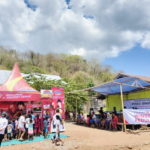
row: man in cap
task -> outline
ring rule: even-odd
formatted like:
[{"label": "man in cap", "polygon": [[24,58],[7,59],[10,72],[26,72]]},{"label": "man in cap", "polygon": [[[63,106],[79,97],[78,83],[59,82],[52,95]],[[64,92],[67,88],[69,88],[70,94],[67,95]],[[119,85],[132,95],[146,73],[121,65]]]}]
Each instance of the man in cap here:
[{"label": "man in cap", "polygon": [[1,143],[4,137],[5,131],[6,128],[8,124],[8,120],[6,119],[7,115],[8,114],[4,113],[3,113],[1,118],[0,116],[0,146],[1,148]]}]

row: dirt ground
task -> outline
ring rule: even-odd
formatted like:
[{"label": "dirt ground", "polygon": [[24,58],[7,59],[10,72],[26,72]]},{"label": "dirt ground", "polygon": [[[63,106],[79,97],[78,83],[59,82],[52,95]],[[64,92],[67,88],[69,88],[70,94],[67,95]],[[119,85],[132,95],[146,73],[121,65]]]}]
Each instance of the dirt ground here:
[{"label": "dirt ground", "polygon": [[150,150],[150,131],[148,132],[142,132],[138,135],[131,134],[127,134],[123,132],[120,131],[116,132],[103,130],[92,128],[76,125],[72,123],[66,123],[66,131],[62,134],[69,136],[68,138],[64,138],[63,141],[65,142],[64,146],[60,146],[60,145],[56,147],[54,144],[52,144],[50,140],[46,141],[37,142],[28,144],[17,145],[4,147],[0,148],[2,150],[44,150],[48,149],[57,150],[72,150],[76,149],[81,150],[126,150],[130,149],[135,150]]}]

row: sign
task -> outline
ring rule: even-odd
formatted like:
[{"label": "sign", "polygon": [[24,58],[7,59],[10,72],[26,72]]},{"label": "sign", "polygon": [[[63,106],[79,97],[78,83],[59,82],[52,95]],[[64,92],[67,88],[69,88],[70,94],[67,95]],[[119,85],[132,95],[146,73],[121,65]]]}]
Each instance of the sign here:
[{"label": "sign", "polygon": [[[60,127],[60,131],[65,131],[65,121],[64,123],[65,117],[65,111],[64,96],[64,88],[60,87],[52,87],[52,91],[53,95],[52,100],[52,117],[55,115],[57,110],[59,109],[59,113],[61,116],[63,123],[64,129],[61,124]],[[52,132],[56,132],[56,127],[52,125]]]},{"label": "sign", "polygon": [[41,97],[44,98],[52,98],[52,90],[42,90],[41,88]]},{"label": "sign", "polygon": [[0,101],[6,101],[4,102],[9,101],[39,101],[41,97],[40,98],[40,94],[27,93],[13,92],[6,92],[8,93],[4,92],[1,91],[0,94]]},{"label": "sign", "polygon": [[125,119],[125,123],[128,124],[150,124],[150,109],[137,109],[139,110],[135,109],[123,109],[123,111]]},{"label": "sign", "polygon": [[31,104],[26,106],[28,108],[38,108],[43,106],[40,104]]},{"label": "sign", "polygon": [[139,109],[150,109],[150,99],[136,99],[134,100],[125,100],[124,103],[124,107],[125,105],[127,109],[132,109],[132,107]]}]

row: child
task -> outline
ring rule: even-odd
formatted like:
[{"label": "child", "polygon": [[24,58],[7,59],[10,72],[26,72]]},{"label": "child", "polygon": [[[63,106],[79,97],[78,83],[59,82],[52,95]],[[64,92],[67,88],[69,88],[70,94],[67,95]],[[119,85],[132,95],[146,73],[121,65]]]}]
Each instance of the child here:
[{"label": "child", "polygon": [[92,116],[90,120],[91,127],[94,127],[95,125],[96,117],[94,112],[93,111]]},{"label": "child", "polygon": [[7,127],[7,133],[8,141],[9,141],[11,137],[12,139],[12,128],[13,128],[11,124],[11,123],[10,121]]},{"label": "child", "polygon": [[14,117],[11,123],[12,127],[13,127],[12,130],[13,138],[15,138],[15,120]]},{"label": "child", "polygon": [[64,142],[59,138],[59,134],[60,130],[59,131],[60,125],[60,118],[58,114],[56,117],[56,133],[55,144],[57,147],[57,142],[60,141],[61,141],[63,146]]},{"label": "child", "polygon": [[40,132],[41,122],[41,118],[40,120],[39,115],[37,115],[35,119],[35,134],[36,136],[40,136]]},{"label": "child", "polygon": [[28,140],[30,140],[30,135],[32,138],[33,141],[33,126],[34,122],[30,117],[30,120],[28,124]]},{"label": "child", "polygon": [[16,139],[18,139],[19,131],[19,127],[18,126],[19,120],[18,122],[19,118],[18,117],[15,121],[15,129]]},{"label": "child", "polygon": [[76,124],[80,123],[81,117],[80,112],[77,117],[76,123],[78,123]]},{"label": "child", "polygon": [[100,120],[98,119],[100,119],[100,115],[96,115],[96,125],[98,129],[99,125]]},{"label": "child", "polygon": [[44,121],[44,128],[45,134],[44,138],[49,139],[47,138],[48,132],[49,122],[49,118],[47,116]]}]

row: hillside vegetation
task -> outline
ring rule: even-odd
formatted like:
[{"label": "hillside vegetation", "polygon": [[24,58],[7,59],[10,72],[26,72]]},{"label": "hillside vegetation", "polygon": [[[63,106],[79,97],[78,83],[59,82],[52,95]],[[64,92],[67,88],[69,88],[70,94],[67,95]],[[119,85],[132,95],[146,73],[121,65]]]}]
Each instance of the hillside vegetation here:
[{"label": "hillside vegetation", "polygon": [[[23,52],[17,51],[13,49],[7,48],[5,48],[1,46],[0,49],[0,69],[8,70],[12,70],[15,63],[16,62],[17,62],[21,72],[25,73],[29,73],[29,75],[25,79],[29,85],[30,85],[35,89],[39,91],[42,89],[51,89],[51,87],[64,87],[65,93],[65,108],[71,112],[76,105],[76,96],[74,95],[69,94],[69,92],[73,91],[87,88],[92,87],[97,85],[111,80],[116,76],[117,72],[113,71],[112,67],[110,66],[105,66],[100,63],[97,59],[93,59],[89,61],[80,56],[76,55],[62,54],[49,53],[45,55],[40,54],[32,51]],[[88,101],[90,100],[90,97],[85,95],[94,95],[97,93],[90,91],[84,91],[82,92],[78,92],[77,100],[78,102],[77,104],[78,110],[82,110],[82,106]],[[32,75],[32,73],[37,73],[57,75],[61,76],[62,80],[57,81],[53,80],[48,80],[42,76],[40,74],[38,78]],[[61,81],[65,81],[65,83],[63,82]]]},{"label": "hillside vegetation", "polygon": [[17,62],[21,72],[28,73],[40,73],[47,74],[58,75],[63,78],[68,78],[76,81],[77,82],[93,82],[95,86],[96,85],[106,82],[111,80],[116,76],[117,72],[113,71],[112,67],[107,65],[102,65],[98,60],[94,58],[89,61],[80,56],[76,55],[63,54],[49,53],[45,55],[40,54],[32,51],[21,52],[10,48],[5,48],[1,46],[0,49],[0,69],[8,70],[12,70],[13,66],[14,66],[15,62]]}]

